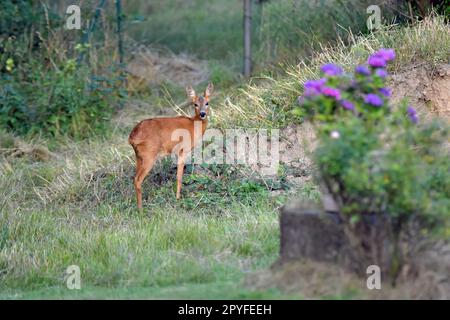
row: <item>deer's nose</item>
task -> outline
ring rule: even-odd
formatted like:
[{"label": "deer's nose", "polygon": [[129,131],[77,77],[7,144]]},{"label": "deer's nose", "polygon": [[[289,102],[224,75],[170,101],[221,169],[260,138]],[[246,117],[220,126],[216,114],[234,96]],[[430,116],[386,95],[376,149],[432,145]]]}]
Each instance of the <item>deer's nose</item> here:
[{"label": "deer's nose", "polygon": [[200,113],[200,117],[202,118],[206,117],[206,112],[205,111],[201,111]]}]

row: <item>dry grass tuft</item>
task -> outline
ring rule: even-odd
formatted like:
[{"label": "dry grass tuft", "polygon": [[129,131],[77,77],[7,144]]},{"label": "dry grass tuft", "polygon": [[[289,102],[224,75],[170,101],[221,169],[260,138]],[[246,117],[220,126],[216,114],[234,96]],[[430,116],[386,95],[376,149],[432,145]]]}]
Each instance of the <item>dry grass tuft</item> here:
[{"label": "dry grass tuft", "polygon": [[33,143],[32,142],[28,143],[21,139],[13,135],[8,133],[4,133],[0,132],[0,155],[8,159],[15,158],[27,158],[33,161],[48,161],[55,157],[55,154],[49,151],[47,147],[38,143],[39,142]]},{"label": "dry grass tuft", "polygon": [[177,55],[166,49],[152,47],[150,48],[139,44],[134,50],[133,57],[127,66],[128,78],[128,89],[132,92],[138,92],[149,86],[160,85],[167,82],[178,85],[183,87],[187,85],[196,85],[208,79],[208,71],[206,63],[183,54]]}]

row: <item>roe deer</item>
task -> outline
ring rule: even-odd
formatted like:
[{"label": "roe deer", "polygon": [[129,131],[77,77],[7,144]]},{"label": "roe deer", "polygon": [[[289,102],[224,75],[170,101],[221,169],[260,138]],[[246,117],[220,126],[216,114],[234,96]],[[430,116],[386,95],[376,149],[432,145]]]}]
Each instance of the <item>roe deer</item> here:
[{"label": "roe deer", "polygon": [[[181,194],[182,178],[186,155],[194,148],[196,144],[202,137],[207,127],[208,121],[207,117],[209,112],[209,99],[214,86],[210,83],[207,87],[203,96],[197,96],[191,86],[186,88],[187,94],[191,102],[195,107],[195,114],[192,118],[183,116],[147,119],[142,121],[136,125],[130,134],[128,142],[132,145],[136,155],[136,174],[134,180],[138,208],[142,210],[142,192],[141,188],[143,181],[152,168],[158,156],[165,156],[174,153],[178,156],[177,165],[177,184],[176,199],[180,198]],[[184,147],[179,148],[182,137],[178,139],[174,139],[174,133],[178,132],[177,130],[185,131],[190,138],[187,145],[183,144]],[[200,126],[201,132],[198,133],[194,131],[196,122]]]}]

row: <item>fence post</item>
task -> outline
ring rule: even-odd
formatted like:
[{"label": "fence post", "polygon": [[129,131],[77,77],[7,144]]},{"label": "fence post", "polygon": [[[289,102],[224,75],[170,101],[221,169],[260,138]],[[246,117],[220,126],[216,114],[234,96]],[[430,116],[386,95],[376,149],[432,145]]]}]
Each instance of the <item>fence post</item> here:
[{"label": "fence post", "polygon": [[243,72],[244,76],[249,77],[251,74],[251,67],[252,69],[251,62],[251,27],[252,13],[251,4],[252,0],[244,0],[244,68]]},{"label": "fence post", "polygon": [[[101,0],[99,4],[96,9],[93,19],[90,24],[89,27],[88,31],[84,33],[81,42],[83,45],[87,43],[89,41],[89,37],[91,33],[95,30],[96,23],[100,15],[101,11],[104,6],[106,2],[106,0]],[[79,63],[84,60],[84,51],[82,51],[79,56],[77,60],[78,64]]]},{"label": "fence post", "polygon": [[124,60],[123,40],[122,35],[122,11],[121,0],[115,0],[116,7],[117,21],[118,44],[119,54],[119,58],[120,64],[123,64]]}]

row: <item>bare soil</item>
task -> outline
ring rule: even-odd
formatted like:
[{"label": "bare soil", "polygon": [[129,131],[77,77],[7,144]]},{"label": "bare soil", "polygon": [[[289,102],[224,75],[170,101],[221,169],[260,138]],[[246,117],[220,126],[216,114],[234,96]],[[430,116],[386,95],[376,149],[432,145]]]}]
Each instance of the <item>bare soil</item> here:
[{"label": "bare soil", "polygon": [[421,64],[421,65],[412,66],[405,68],[402,72],[392,75],[390,82],[390,86],[393,90],[392,100],[395,104],[404,98],[408,99],[410,105],[415,106],[418,110],[420,116],[424,119],[428,119],[432,116],[437,116],[443,119],[450,120],[450,64],[442,64],[435,67]]}]

